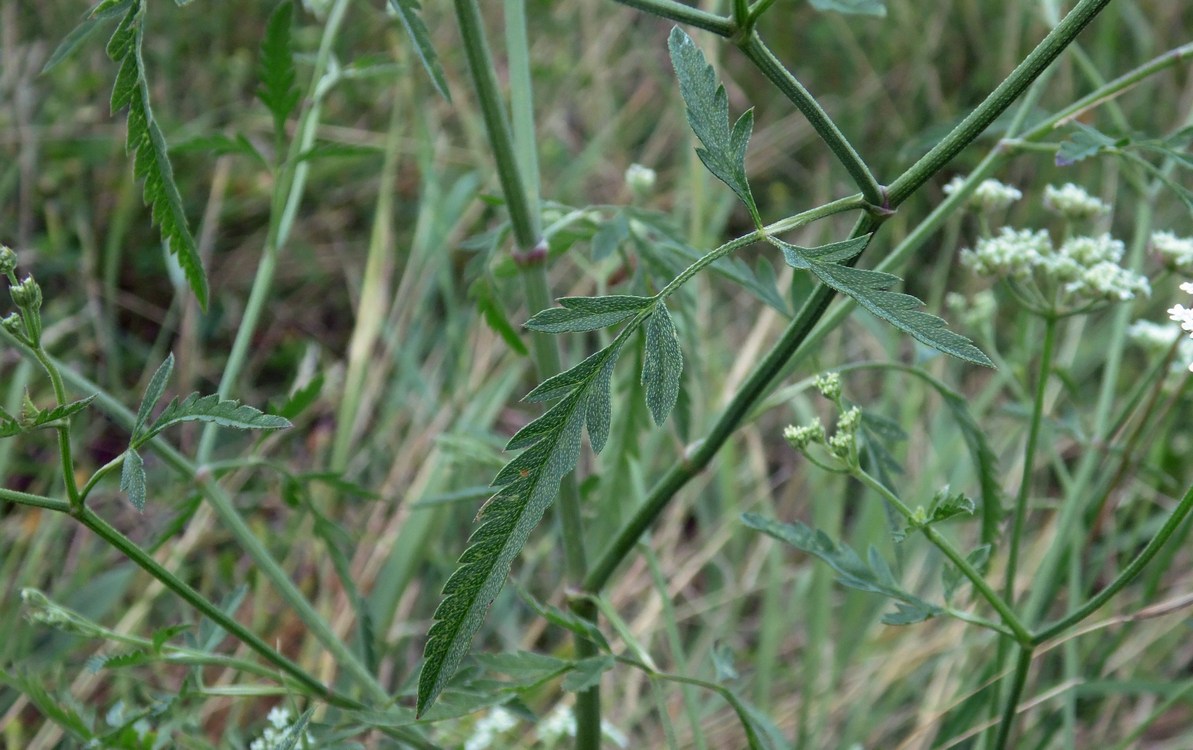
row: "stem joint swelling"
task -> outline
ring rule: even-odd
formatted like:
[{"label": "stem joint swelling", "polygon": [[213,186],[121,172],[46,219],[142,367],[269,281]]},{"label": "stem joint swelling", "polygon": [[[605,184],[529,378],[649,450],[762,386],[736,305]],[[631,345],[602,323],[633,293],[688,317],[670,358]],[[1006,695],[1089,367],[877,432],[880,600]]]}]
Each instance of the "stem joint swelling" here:
[{"label": "stem joint swelling", "polygon": [[527,269],[545,265],[549,254],[549,246],[547,240],[544,238],[538,241],[534,246],[527,250],[514,249],[511,253],[511,257],[518,268],[523,269]]}]

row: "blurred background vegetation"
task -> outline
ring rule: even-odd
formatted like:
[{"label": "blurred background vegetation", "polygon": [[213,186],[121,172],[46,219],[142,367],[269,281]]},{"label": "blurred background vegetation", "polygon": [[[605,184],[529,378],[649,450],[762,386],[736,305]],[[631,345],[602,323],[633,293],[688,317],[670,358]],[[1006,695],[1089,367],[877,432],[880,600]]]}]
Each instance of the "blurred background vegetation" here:
[{"label": "blurred background vegetation", "polygon": [[[374,621],[379,673],[394,691],[410,691],[430,617],[511,434],[535,413],[517,400],[534,385],[533,366],[485,323],[478,309],[474,239],[503,219],[497,182],[448,3],[428,3],[423,12],[448,76],[452,102],[436,96],[395,19],[379,3],[354,3],[335,51],[347,75],[326,97],[307,190],[244,375],[233,395],[255,406],[280,405],[298,389],[318,395],[289,432],[260,440],[225,434],[217,458],[260,457],[219,469],[253,527],[346,639],[359,624],[341,573],[349,569]],[[270,224],[271,172],[235,144],[241,136],[272,160],[272,119],[256,99],[258,50],[272,3],[151,3],[144,51],[156,115],[171,146],[175,175],[211,278],[211,308],[202,315],[167,263],[124,152],[124,120],[107,109],[115,68],[102,51],[106,28],[44,76],[39,72],[85,11],[79,2],[0,0],[0,240],[14,247],[45,288],[49,349],[132,406],[168,350],[179,360],[172,392],[215,391]],[[897,629],[878,624],[883,602],[833,586],[830,573],[741,527],[737,515],[747,509],[836,530],[857,547],[893,548],[878,501],[861,502],[855,486],[808,469],[780,439],[781,427],[818,409],[805,380],[822,367],[909,355],[909,340],[860,314],[831,336],[675,502],[607,595],[666,670],[712,678],[714,649],[734,652],[744,693],[806,747],[936,747],[973,725],[949,719],[992,651],[991,640],[946,620]],[[633,203],[623,174],[635,162],[658,171],[655,190],[639,204],[666,213],[690,246],[704,250],[750,228],[748,215],[696,160],[664,43],[671,25],[609,1],[528,2],[543,197],[566,207]],[[1043,3],[993,0],[930,4],[890,0],[885,19],[820,13],[804,2],[782,0],[763,20],[760,33],[835,118],[883,182],[893,179],[989,92],[1047,31]],[[18,592],[29,585],[114,629],[145,635],[196,616],[66,517],[0,506],[0,658],[96,713],[185,689],[181,668],[88,669],[110,647],[23,621]],[[786,320],[725,279],[709,275],[682,293],[677,316],[687,362],[679,415],[665,430],[650,428],[631,366],[619,368],[613,443],[605,456],[580,462],[595,550],[634,503],[708,426]],[[1192,642],[1180,613],[1091,634],[1069,645],[1089,667],[1075,683],[1043,655],[1025,732],[1049,748],[1067,709],[1081,716],[1082,745],[1143,733],[1136,747],[1190,747]],[[248,584],[238,618],[327,680],[335,669],[186,486],[150,461],[150,505],[140,515],[109,485],[92,495],[95,508],[215,601]],[[693,34],[717,65],[735,114],[753,105],[757,122],[746,166],[765,218],[772,221],[855,190],[804,120],[739,54],[707,35]],[[1091,75],[1110,79],[1193,37],[1193,14],[1184,0],[1116,1],[1062,58],[1036,107],[1051,113],[1091,90]],[[972,491],[974,478],[956,431],[931,394],[896,376],[861,373],[848,378],[846,395],[907,431],[893,446],[907,497],[928,497],[945,482]],[[640,746],[739,747],[737,720],[716,696],[653,685],[629,669],[606,675],[606,717]],[[1182,493],[1189,483],[1188,398],[1175,398],[1138,471],[1116,489],[1114,516],[1087,549],[1091,572],[1114,569],[1155,519],[1151,504]],[[1037,197],[1046,184],[1074,181],[1117,205],[1109,231],[1130,238],[1135,203],[1150,200],[1155,227],[1192,235],[1188,210],[1167,195],[1133,193],[1110,160],[1057,168],[1050,153],[1018,157],[1001,177],[1030,196],[1011,212],[1016,226],[1044,225]],[[1063,485],[1066,468],[1090,446],[1082,434],[1082,407],[1093,400],[1101,359],[1098,318],[1067,337],[1054,411],[1050,480]],[[932,369],[966,394],[1013,478],[1022,438],[1021,372],[995,374],[935,361]],[[1122,120],[1098,110],[1088,120],[1107,132],[1167,133],[1191,122],[1193,79],[1186,64],[1150,79],[1118,99]],[[189,736],[179,746],[246,747],[275,699],[194,695],[161,723]],[[906,287],[970,337],[979,335],[940,308],[945,292],[977,288],[953,260],[974,231],[955,220],[905,268]],[[477,648],[566,651],[572,647],[508,589],[496,601]],[[618,257],[595,261],[584,233],[563,234],[551,275],[555,296],[617,290],[629,271]],[[13,489],[55,494],[55,443],[45,435],[0,442],[0,483]],[[938,201],[949,176],[964,173],[996,143],[998,125],[885,225],[875,255],[894,246]],[[17,691],[0,687],[0,723],[10,748],[70,746]],[[513,576],[540,599],[558,598],[560,554],[549,523],[529,543]],[[124,449],[128,436],[98,413],[76,421],[77,459],[88,474]],[[14,412],[27,389],[35,401],[52,398],[41,374],[8,350],[0,353],[0,400]],[[1174,546],[1165,568],[1126,598],[1137,603],[1170,598],[1193,587],[1186,553]],[[490,292],[516,326],[528,316],[500,247]],[[301,88],[320,34],[318,7],[296,14],[295,39]],[[1030,360],[1021,322],[1008,309],[992,328],[1010,363]],[[750,249],[745,260],[769,265],[796,302],[806,290],[765,247]],[[576,363],[599,343],[599,334],[562,337],[566,363]],[[828,220],[804,234],[805,245],[841,238],[847,225]],[[498,59],[505,58],[499,4],[483,4]],[[921,554],[901,561],[907,581],[934,571]],[[560,696],[547,688],[526,702],[542,713]],[[1166,291],[1135,313],[1162,320]],[[440,733],[448,747],[468,734],[467,720]],[[207,685],[234,685],[239,676],[208,670]],[[1045,527],[1024,553],[1038,558],[1051,535]],[[194,451],[197,431],[175,435],[184,452]],[[1146,365],[1128,360],[1124,383]],[[1055,498],[1041,483],[1039,508]]]}]

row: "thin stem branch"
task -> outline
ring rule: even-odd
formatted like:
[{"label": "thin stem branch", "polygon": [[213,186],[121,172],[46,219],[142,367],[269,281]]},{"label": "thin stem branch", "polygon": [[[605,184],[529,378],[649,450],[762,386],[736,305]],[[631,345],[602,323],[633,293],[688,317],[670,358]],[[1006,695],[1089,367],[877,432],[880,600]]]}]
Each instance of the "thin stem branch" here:
[{"label": "thin stem branch", "polygon": [[1007,747],[1016,717],[1018,705],[1025,687],[1033,655],[1033,647],[1020,645],[1015,670],[1012,679],[1011,688],[1007,694],[998,728],[998,732],[992,750],[1002,750]]},{"label": "thin stem branch", "polygon": [[4,488],[0,488],[0,500],[6,501],[21,505],[40,508],[65,513],[69,513],[72,507],[71,502]]},{"label": "thin stem branch", "polygon": [[727,38],[732,36],[736,29],[733,20],[688,6],[674,0],[614,0],[620,4],[640,10],[654,15],[694,26]]},{"label": "thin stem branch", "polygon": [[201,594],[162,566],[151,556],[89,508],[81,507],[69,512],[73,517],[208,618],[231,634],[267,661],[291,676],[310,691],[333,705],[345,708],[361,708],[362,704],[339,694],[313,677],[304,670],[226,614]]},{"label": "thin stem branch", "polygon": [[888,195],[891,208],[897,207],[984,131],[1056,58],[1072,41],[1108,4],[1111,0],[1081,0],[1020,64],[960,123],[934,147],[888,187]]},{"label": "thin stem branch", "polygon": [[1041,628],[1032,635],[1031,642],[1037,645],[1060,634],[1090,616],[1135,579],[1175,533],[1193,510],[1193,486],[1191,486],[1162,527],[1133,560],[1100,592],[1078,609],[1054,623]]},{"label": "thin stem branch", "polygon": [[[999,615],[1016,640],[1026,644],[1031,641],[1031,635],[1020,619],[1006,602],[989,585],[979,571],[942,535],[932,526],[925,525],[919,527],[928,540],[944,554],[972,584],[976,590]],[[879,494],[909,522],[913,522],[914,512],[886,486],[871,475],[856,465],[851,474]]]},{"label": "thin stem branch", "polygon": [[765,44],[756,32],[750,32],[738,45],[747,58],[800,110],[845,168],[869,203],[880,208],[887,208],[887,203],[884,191],[862,158],[815,98],[791,73]]},{"label": "thin stem branch", "polygon": [[1018,561],[1030,492],[1035,455],[1044,414],[1046,392],[1051,373],[1057,322],[1055,316],[1046,316],[1044,320],[1045,328],[1041,350],[1039,368],[1028,433],[1023,456],[1023,467],[1015,503],[1004,583],[1004,597],[1012,603],[1015,598],[1015,582]]},{"label": "thin stem branch", "polygon": [[[276,176],[271,206],[269,227],[248,300],[222,373],[217,392],[221,398],[228,398],[245,365],[261,317],[271,298],[272,285],[281,251],[287,241],[302,199],[311,162],[301,157],[313,147],[324,95],[328,89],[326,72],[331,64],[333,46],[351,0],[338,0],[329,12],[315,60],[307,97],[309,103],[300,120],[297,134]],[[196,452],[196,461],[201,465],[208,461],[215,446],[217,424],[207,424],[203,429]]]}]

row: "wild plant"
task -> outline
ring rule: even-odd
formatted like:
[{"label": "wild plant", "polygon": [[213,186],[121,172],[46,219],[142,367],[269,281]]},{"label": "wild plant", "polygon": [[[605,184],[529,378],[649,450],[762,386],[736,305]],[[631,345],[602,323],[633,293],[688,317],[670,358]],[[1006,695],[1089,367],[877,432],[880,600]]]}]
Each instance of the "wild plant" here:
[{"label": "wild plant", "polygon": [[[0,250],[14,312],[3,319],[3,342],[46,374],[54,404],[24,398],[18,414],[0,410],[0,438],[53,431],[62,497],[0,487],[0,500],[64,514],[85,527],[202,615],[199,628],[171,627],[141,638],[104,626],[30,587],[22,595],[33,621],[122,648],[100,666],[182,665],[188,669],[187,690],[103,723],[85,712],[58,707],[34,677],[12,669],[0,676],[76,740],[97,746],[157,747],[187,724],[185,703],[224,694],[204,681],[204,667],[220,667],[272,683],[242,686],[240,695],[286,695],[302,713],[275,707],[254,747],[331,746],[370,731],[402,746],[479,748],[513,742],[522,718],[537,723],[534,743],[592,748],[629,741],[607,714],[608,684],[640,674],[653,686],[680,685],[696,745],[705,745],[692,687],[723,699],[751,748],[813,744],[808,698],[798,717],[762,710],[743,693],[732,648],[713,648],[714,678],[665,670],[606,594],[638,555],[662,579],[647,536],[676,500],[801,367],[821,373],[779,393],[810,417],[780,434],[807,464],[840,480],[859,503],[876,503],[881,534],[864,554],[825,528],[755,510],[738,514],[741,525],[822,561],[840,585],[892,600],[883,624],[905,627],[948,621],[978,632],[980,665],[936,725],[914,729],[951,746],[982,734],[985,748],[1013,747],[1031,671],[1062,638],[1064,674],[1081,673],[1072,635],[1184,537],[1193,486],[1146,524],[1103,581],[1079,569],[1088,539],[1103,529],[1113,493],[1140,466],[1147,421],[1159,410],[1180,343],[1174,329],[1125,398],[1118,391],[1133,304],[1147,299],[1193,265],[1193,241],[1140,220],[1129,242],[1109,234],[1110,205],[1073,184],[1045,187],[1041,198],[1060,230],[1018,227],[1004,221],[1030,188],[994,180],[1015,157],[1046,154],[1060,167],[1095,158],[1114,159],[1141,193],[1154,199],[1160,188],[1193,210],[1193,194],[1175,174],[1188,167],[1189,127],[1160,135],[1104,132],[1080,121],[1127,89],[1193,56],[1193,44],[1176,48],[1108,82],[1093,78],[1089,93],[1056,113],[1036,109],[1051,67],[1110,1],[1080,0],[983,100],[893,180],[881,181],[856,145],[764,39],[762,17],[782,12],[772,0],[733,0],[722,14],[668,0],[619,0],[620,4],[676,22],[665,43],[700,163],[735,196],[749,230],[707,250],[646,204],[657,175],[637,164],[626,173],[632,204],[571,207],[542,195],[526,3],[504,3],[508,60],[495,60],[477,0],[452,0],[470,89],[453,85],[417,1],[391,0],[389,6],[434,94],[454,103],[475,96],[500,190],[494,225],[466,241],[468,294],[489,326],[532,362],[538,383],[522,400],[542,410],[513,433],[504,448],[514,452],[488,484],[470,538],[438,540],[460,555],[426,631],[421,664],[395,676],[379,670],[380,625],[391,625],[401,586],[380,605],[357,585],[341,532],[330,517],[335,493],[370,493],[347,478],[371,348],[383,337],[375,300],[362,291],[325,472],[300,473],[265,459],[263,438],[238,459],[218,459],[217,427],[270,432],[287,428],[320,396],[322,380],[305,383],[270,415],[234,399],[308,187],[324,104],[338,85],[370,74],[340,63],[334,49],[351,3],[335,0],[314,6],[323,28],[303,92],[293,50],[294,4],[283,1],[271,15],[261,47],[258,97],[271,119],[272,149],[242,138],[213,139],[205,147],[249,160],[271,178],[269,224],[251,289],[215,393],[175,398],[159,409],[174,370],[173,354],[154,370],[135,412],[46,349],[41,287],[10,248]],[[245,588],[218,602],[183,579],[97,513],[87,501],[110,481],[141,511],[155,494],[147,454],[184,479],[335,666],[292,659],[236,617]],[[118,67],[110,107],[127,113],[127,148],[163,246],[201,309],[213,298],[201,251],[190,230],[163,129],[154,117],[144,55],[147,4],[142,0],[103,0],[49,61],[59,65],[104,23],[117,22],[106,51]],[[737,114],[709,56],[684,27],[708,32],[731,46],[803,115],[856,192],[774,218],[751,184],[745,163],[755,121],[751,108]],[[685,341],[700,340],[684,309],[693,280],[709,270],[787,321],[701,436],[688,435]],[[278,473],[287,499],[304,513],[329,555],[359,627],[347,637],[294,581],[237,504],[228,476],[260,467]],[[562,597],[552,604],[520,589],[523,605],[574,641],[556,652],[474,653],[474,641],[533,534],[550,510],[557,525]],[[941,478],[931,495],[904,479],[894,445],[907,433],[851,393],[862,376],[916,383],[955,425],[972,469]],[[946,225],[971,239],[957,264],[995,287],[948,298],[972,341],[899,288],[923,271],[911,262]],[[1052,411],[1071,384],[1058,345],[1110,320],[1096,404],[1068,412],[1081,452],[1071,460],[1047,445],[1063,425]],[[826,341],[858,306],[901,335],[897,353],[884,361],[823,362]],[[969,175],[950,183],[939,203],[893,243],[883,227],[997,121],[1001,138]],[[576,244],[590,246],[593,262],[619,261],[625,292],[555,298],[549,274]],[[97,408],[128,434],[125,449],[83,479],[73,453],[74,427]],[[965,388],[988,376],[984,399],[1008,391],[1028,405],[1021,450],[983,421]],[[636,483],[636,434],[646,421],[684,437],[684,446],[663,473]],[[1047,515],[1056,530],[1029,575],[1024,561],[1032,519]],[[736,257],[755,245],[765,247],[793,276],[784,290],[768,262],[753,268]],[[384,161],[377,215],[391,219],[395,147]],[[885,3],[813,1],[816,8],[837,13],[883,14]],[[201,423],[192,458],[169,442],[167,429]],[[379,274],[389,258],[379,220],[365,274]],[[568,367],[563,339],[600,344]],[[574,710],[541,700],[555,686],[576,695]],[[1076,697],[1061,720],[1066,740],[1077,736]],[[1193,312],[1176,304],[1169,317],[1193,335]],[[1166,271],[1145,275],[1147,239]],[[804,239],[832,233],[845,216],[853,228],[815,245]],[[921,560],[939,579],[931,584],[909,572]],[[259,658],[220,650],[228,635]],[[1016,453],[1014,477],[999,468],[998,453]],[[586,512],[594,493],[602,494],[607,518]],[[529,341],[513,322],[524,304]],[[976,485],[976,491],[952,490],[955,478]],[[1111,462],[1096,447],[1118,445]],[[498,77],[508,72],[508,102]]]}]

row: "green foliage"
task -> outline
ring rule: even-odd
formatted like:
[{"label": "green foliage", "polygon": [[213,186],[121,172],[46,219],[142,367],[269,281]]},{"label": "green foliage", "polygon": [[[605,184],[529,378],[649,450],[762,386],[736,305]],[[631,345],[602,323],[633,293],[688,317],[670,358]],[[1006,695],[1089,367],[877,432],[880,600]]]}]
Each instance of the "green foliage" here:
[{"label": "green foliage", "polygon": [[907,591],[899,584],[889,566],[875,548],[871,547],[867,563],[855,551],[843,543],[836,542],[822,531],[812,529],[800,522],[782,523],[749,512],[741,517],[746,526],[769,535],[802,551],[820,558],[837,574],[837,580],[843,585],[863,591],[879,594],[895,601],[896,611],[883,615],[882,622],[893,625],[905,625],[919,622],[942,613],[942,609],[923,600]]},{"label": "green foliage", "polygon": [[48,409],[41,409],[34,406],[30,409],[23,410],[20,417],[14,417],[0,408],[0,438],[10,437],[38,429],[57,426],[63,420],[67,419],[83,410],[95,400],[96,394],[86,398]]},{"label": "green foliage", "polygon": [[541,311],[530,318],[525,325],[532,330],[549,333],[580,332],[600,329],[623,322],[654,302],[653,298],[623,295],[615,295],[595,298],[561,298],[557,300],[561,306]]},{"label": "green foliage", "polygon": [[[174,255],[201,307],[206,310],[208,299],[207,279],[194,239],[189,230],[185,213],[169,159],[166,141],[152,113],[148,85],[141,51],[143,42],[145,9],[144,0],[133,0],[107,45],[108,56],[120,65],[111,97],[111,110],[113,114],[127,107],[127,151],[133,154],[135,176],[144,181],[143,199],[150,207],[153,221],[160,226],[163,241],[170,253]],[[123,4],[125,0],[110,0],[97,7],[93,15],[98,16]]]},{"label": "green foliage", "polygon": [[762,222],[745,174],[744,159],[753,124],[753,110],[745,112],[730,129],[727,97],[724,87],[717,82],[715,71],[707,62],[703,53],[682,29],[675,27],[668,38],[668,47],[686,109],[688,122],[703,146],[697,149],[698,156],[708,169],[735,192],[747,207],[756,226],[761,226]]},{"label": "green foliage", "polygon": [[797,269],[810,271],[822,282],[833,289],[850,297],[872,313],[932,348],[971,363],[993,367],[993,362],[966,338],[949,330],[943,320],[919,309],[923,304],[913,296],[888,290],[901,279],[891,274],[849,266],[844,263],[859,254],[870,241],[869,235],[814,248],[802,248],[774,237],[766,239],[781,249],[787,264]]},{"label": "green foliage", "polygon": [[657,425],[662,425],[673,408],[678,397],[683,360],[675,327],[665,305],[660,304],[647,322],[645,352],[642,374],[642,383],[645,387],[646,402]]},{"label": "green foliage", "polygon": [[418,0],[390,0],[390,5],[398,15],[407,33],[414,45],[415,51],[438,92],[447,100],[451,100],[444,72],[425,25],[419,14],[421,10]]},{"label": "green foliage", "polygon": [[285,122],[296,108],[300,99],[300,94],[296,84],[296,73],[293,60],[291,36],[293,11],[293,0],[283,0],[270,15],[262,44],[259,68],[260,85],[256,94],[273,116],[275,136],[280,144],[285,135]]}]

